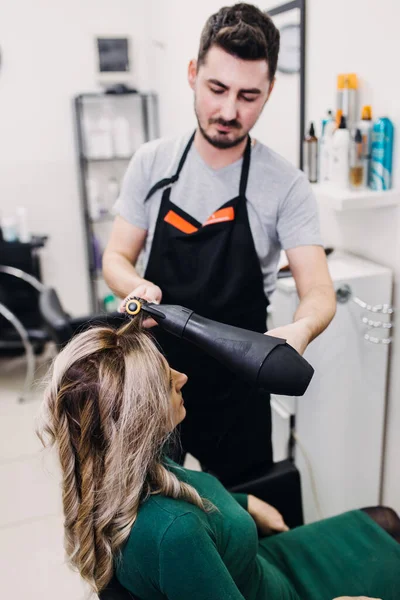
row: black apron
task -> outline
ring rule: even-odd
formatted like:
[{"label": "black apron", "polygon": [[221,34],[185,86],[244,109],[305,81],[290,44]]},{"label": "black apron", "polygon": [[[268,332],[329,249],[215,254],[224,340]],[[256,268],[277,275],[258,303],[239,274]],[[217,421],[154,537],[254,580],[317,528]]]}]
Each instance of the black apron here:
[{"label": "black apron", "polygon": [[[166,187],[163,193],[148,264],[144,277],[162,288],[162,303],[182,305],[205,317],[224,323],[263,333],[266,329],[266,312],[268,301],[264,292],[263,277],[248,219],[246,192],[251,153],[251,141],[249,136],[244,154],[238,196],[222,205],[204,225],[171,202],[171,187],[178,179],[194,138],[194,133],[186,147],[175,175],[160,181],[149,191],[146,201],[160,188]],[[204,470],[210,471],[228,485],[242,482],[246,476],[272,464],[271,413],[268,393],[245,382],[194,346],[162,331],[158,326],[152,332],[165,353],[171,367],[188,375],[189,379],[183,390],[187,415],[180,427],[181,444],[184,452],[189,452],[199,460]]]}]

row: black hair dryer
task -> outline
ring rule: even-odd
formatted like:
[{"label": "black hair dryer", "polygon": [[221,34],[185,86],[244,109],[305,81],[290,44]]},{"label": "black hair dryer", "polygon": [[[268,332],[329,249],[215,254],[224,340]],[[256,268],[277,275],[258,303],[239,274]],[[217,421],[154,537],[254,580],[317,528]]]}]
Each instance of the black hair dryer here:
[{"label": "black hair dryer", "polygon": [[178,337],[194,344],[232,371],[251,383],[264,388],[271,393],[292,396],[302,396],[306,390],[314,373],[312,366],[292,347],[282,339],[224,324],[201,316],[182,306],[150,303],[139,298],[133,298],[126,304],[126,312],[131,316],[137,315],[141,310],[155,320],[162,329]]}]

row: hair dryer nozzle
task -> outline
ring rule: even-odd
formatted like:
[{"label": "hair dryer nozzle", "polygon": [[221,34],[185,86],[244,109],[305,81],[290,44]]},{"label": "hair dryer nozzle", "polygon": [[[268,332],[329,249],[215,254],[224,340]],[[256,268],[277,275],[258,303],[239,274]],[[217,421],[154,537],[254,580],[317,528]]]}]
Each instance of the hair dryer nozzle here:
[{"label": "hair dryer nozzle", "polygon": [[[164,330],[178,337],[182,337],[187,323],[194,311],[178,305],[167,305],[151,303],[139,298],[133,298],[132,303],[136,303],[141,304],[141,309],[147,315],[152,317],[160,326]],[[127,312],[130,305],[130,302],[127,306]]]}]

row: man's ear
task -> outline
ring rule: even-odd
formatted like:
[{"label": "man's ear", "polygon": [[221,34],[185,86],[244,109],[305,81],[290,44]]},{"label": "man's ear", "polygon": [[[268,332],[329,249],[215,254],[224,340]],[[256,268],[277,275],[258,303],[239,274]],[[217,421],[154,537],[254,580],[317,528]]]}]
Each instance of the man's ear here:
[{"label": "man's ear", "polygon": [[263,106],[264,107],[266,103],[267,103],[269,99],[275,84],[276,79],[274,78],[270,84],[269,85],[268,93],[264,103]]},{"label": "man's ear", "polygon": [[190,86],[194,91],[197,75],[197,60],[195,59],[191,59],[188,68],[188,81]]},{"label": "man's ear", "polygon": [[271,94],[274,87],[275,85],[276,79],[274,76],[274,78],[271,82],[269,88],[268,97],[269,99],[270,94]]}]

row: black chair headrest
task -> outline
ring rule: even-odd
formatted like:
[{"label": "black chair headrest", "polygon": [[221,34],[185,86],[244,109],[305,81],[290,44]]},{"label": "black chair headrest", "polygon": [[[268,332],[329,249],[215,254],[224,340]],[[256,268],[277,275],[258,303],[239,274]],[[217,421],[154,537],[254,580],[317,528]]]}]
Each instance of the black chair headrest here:
[{"label": "black chair headrest", "polygon": [[46,288],[40,293],[39,302],[39,308],[42,316],[52,340],[58,345],[63,345],[71,339],[73,332],[70,322],[70,317],[67,315],[62,307],[56,292],[53,288]]}]

